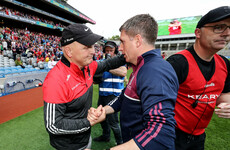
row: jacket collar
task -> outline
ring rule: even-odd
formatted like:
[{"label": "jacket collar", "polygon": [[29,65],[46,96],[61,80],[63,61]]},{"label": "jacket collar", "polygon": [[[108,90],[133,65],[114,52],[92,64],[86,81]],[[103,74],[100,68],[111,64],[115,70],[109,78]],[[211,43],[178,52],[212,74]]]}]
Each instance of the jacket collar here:
[{"label": "jacket collar", "polygon": [[87,72],[91,72],[89,71],[89,67],[87,66],[83,67],[85,68],[80,69],[76,64],[72,63],[70,63],[64,55],[63,55],[61,59],[61,62],[67,66],[68,67],[72,69],[76,72],[81,72],[79,71],[83,72],[84,75],[84,70],[88,69],[87,70]]},{"label": "jacket collar", "polygon": [[70,62],[66,59],[64,55],[63,55],[61,59],[61,62],[65,64],[66,66],[70,67]]},{"label": "jacket collar", "polygon": [[153,55],[157,57],[162,57],[161,54],[161,50],[159,49],[154,49],[149,51],[148,51],[140,56],[138,56],[137,61],[137,65],[136,66],[134,65],[132,66],[135,71],[137,69],[135,68],[139,68],[138,67],[141,63],[144,58],[150,55]]}]

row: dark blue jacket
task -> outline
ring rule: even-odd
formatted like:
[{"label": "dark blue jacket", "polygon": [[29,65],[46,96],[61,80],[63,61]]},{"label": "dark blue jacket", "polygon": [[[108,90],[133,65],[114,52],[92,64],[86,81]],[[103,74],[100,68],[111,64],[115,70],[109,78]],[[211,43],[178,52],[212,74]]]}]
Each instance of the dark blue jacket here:
[{"label": "dark blue jacket", "polygon": [[166,61],[162,58],[160,50],[156,49],[147,52],[138,58],[137,66],[133,66],[133,72],[129,78],[129,82],[127,86],[123,91],[119,97],[109,103],[109,104],[116,112],[120,110],[120,119],[121,125],[122,135],[124,142],[126,142],[133,139],[141,150],[150,150],[154,149],[158,150],[167,149],[174,149],[175,131],[175,127],[176,123],[174,117],[174,109],[178,91],[179,87],[178,79],[174,70],[172,66]]}]

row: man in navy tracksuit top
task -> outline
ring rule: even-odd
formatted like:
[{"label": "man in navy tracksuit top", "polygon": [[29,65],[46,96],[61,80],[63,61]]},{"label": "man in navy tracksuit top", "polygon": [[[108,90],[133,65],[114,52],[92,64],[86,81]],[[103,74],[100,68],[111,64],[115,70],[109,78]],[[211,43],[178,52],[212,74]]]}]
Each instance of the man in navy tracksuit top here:
[{"label": "man in navy tracksuit top", "polygon": [[[120,96],[110,102],[109,105],[105,106],[106,114],[120,111],[120,119],[122,134],[122,136],[124,143],[110,149],[114,150],[118,149],[131,150],[139,150],[137,149],[146,150],[174,150],[175,128],[176,123],[174,117],[174,112],[175,103],[179,86],[178,80],[175,72],[171,65],[161,57],[161,51],[155,48],[154,44],[156,40],[158,28],[156,21],[149,14],[144,14],[135,16],[126,21],[120,28],[121,34],[120,38],[121,42],[120,48],[127,62],[131,63],[133,68],[133,72],[130,77],[127,87],[122,92]],[[93,114],[93,109],[92,107],[89,114]]]}]

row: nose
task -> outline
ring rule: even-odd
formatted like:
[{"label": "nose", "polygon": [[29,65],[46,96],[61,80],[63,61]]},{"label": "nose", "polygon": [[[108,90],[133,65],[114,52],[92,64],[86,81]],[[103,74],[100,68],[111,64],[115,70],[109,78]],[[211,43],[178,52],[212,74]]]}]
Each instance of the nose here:
[{"label": "nose", "polygon": [[228,26],[227,30],[230,35],[230,26]]},{"label": "nose", "polygon": [[118,49],[119,51],[123,51],[123,44],[121,43]]},{"label": "nose", "polygon": [[90,49],[89,47],[90,50],[89,50],[91,54],[95,54],[95,49],[93,45]]}]

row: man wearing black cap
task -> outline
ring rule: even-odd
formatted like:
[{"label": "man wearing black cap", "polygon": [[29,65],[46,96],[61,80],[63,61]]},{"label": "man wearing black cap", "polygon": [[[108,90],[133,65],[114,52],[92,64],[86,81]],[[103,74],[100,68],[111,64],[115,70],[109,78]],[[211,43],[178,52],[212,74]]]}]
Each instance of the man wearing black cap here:
[{"label": "man wearing black cap", "polygon": [[[120,67],[116,69],[110,70],[108,72],[104,72],[101,78],[102,78],[102,82],[100,83],[99,84],[99,93],[98,106],[103,105],[101,106],[106,106],[109,102],[118,96],[119,96],[124,87],[124,80],[127,73],[127,70],[125,66]],[[117,113],[110,114],[106,116],[106,120],[102,122],[101,121],[101,126],[103,130],[103,131],[102,135],[93,139],[94,141],[101,142],[109,142],[110,140],[110,132],[112,128],[114,134],[117,145],[121,144],[123,143],[121,134],[120,125],[119,127],[118,113],[116,112]],[[118,47],[116,43],[112,41],[107,41],[104,46],[103,50],[103,54],[104,52],[106,58],[110,58],[115,57],[118,53]]]},{"label": "man wearing black cap", "polygon": [[86,26],[82,24],[72,24],[63,29],[61,41],[63,56],[59,62],[55,66],[47,75],[43,85],[44,115],[45,125],[50,137],[50,143],[54,148],[62,150],[66,149],[70,150],[75,149],[82,150],[91,147],[91,139],[90,134],[91,126],[105,118],[105,110],[100,106],[97,110],[100,115],[98,120],[93,120],[88,115],[88,110],[92,104],[93,80],[94,74],[114,69],[125,64],[123,56],[116,57],[100,62],[93,61],[93,55],[95,51],[93,45],[103,37],[95,34]]},{"label": "man wearing black cap", "polygon": [[[230,75],[229,71],[230,65],[228,59],[215,53],[226,47],[230,40],[230,6],[223,6],[210,11],[200,19],[195,30],[196,39],[194,45],[189,48],[178,53],[172,56],[167,59],[174,68],[177,74],[180,85],[175,107],[175,118],[177,122],[176,131],[176,142],[175,140],[176,150],[203,150],[205,141],[205,129],[208,125],[211,119],[214,110],[219,117],[226,118],[230,118]],[[218,109],[214,109],[216,105]]]}]

